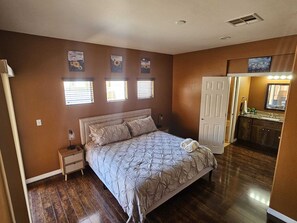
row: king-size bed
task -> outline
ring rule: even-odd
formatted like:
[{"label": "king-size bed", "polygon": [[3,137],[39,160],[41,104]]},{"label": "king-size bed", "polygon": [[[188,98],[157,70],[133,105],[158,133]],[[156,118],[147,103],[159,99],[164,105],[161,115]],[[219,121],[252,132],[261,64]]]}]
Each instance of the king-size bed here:
[{"label": "king-size bed", "polygon": [[[202,146],[193,152],[189,153],[179,147],[183,139],[155,129],[154,125],[150,117],[151,113],[151,109],[144,109],[135,111],[114,114],[80,119],[80,131],[82,144],[85,144],[86,154],[86,159],[92,169],[117,200],[123,209],[129,216],[128,222],[143,222],[147,214],[201,177],[210,172],[217,166],[217,162],[209,149]],[[102,134],[100,139],[94,137],[95,133]],[[121,140],[109,140],[109,135]],[[143,123],[148,123],[147,126],[141,126]],[[128,126],[129,134],[125,126]],[[117,126],[116,130],[112,126]]]}]

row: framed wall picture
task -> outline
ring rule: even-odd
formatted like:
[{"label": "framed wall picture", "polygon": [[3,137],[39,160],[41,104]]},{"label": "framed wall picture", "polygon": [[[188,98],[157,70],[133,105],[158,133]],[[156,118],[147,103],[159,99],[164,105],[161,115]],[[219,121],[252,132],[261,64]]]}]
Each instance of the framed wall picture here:
[{"label": "framed wall picture", "polygon": [[146,58],[142,58],[141,61],[141,73],[150,73],[150,59]]},{"label": "framed wall picture", "polygon": [[81,72],[85,70],[84,63],[84,53],[80,51],[68,51],[68,61],[69,71],[77,71]]},{"label": "framed wall picture", "polygon": [[248,59],[248,71],[249,73],[260,72],[269,72],[270,70],[271,63],[272,59],[272,57],[260,57],[258,58],[252,58]]},{"label": "framed wall picture", "polygon": [[116,73],[122,73],[123,65],[123,58],[122,56],[112,55],[111,54],[110,60],[111,68],[111,72]]}]

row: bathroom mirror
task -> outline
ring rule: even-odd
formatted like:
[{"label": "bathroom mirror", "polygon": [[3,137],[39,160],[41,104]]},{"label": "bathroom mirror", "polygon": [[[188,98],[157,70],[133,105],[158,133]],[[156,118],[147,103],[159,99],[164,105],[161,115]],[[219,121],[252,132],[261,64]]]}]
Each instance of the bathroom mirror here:
[{"label": "bathroom mirror", "polygon": [[286,107],[288,92],[289,88],[289,84],[268,84],[267,87],[267,92],[266,96],[265,109],[274,110],[285,111]]}]

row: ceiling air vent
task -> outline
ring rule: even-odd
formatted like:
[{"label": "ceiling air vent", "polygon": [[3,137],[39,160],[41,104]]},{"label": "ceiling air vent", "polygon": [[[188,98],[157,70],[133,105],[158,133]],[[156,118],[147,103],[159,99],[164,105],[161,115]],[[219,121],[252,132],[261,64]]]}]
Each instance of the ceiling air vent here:
[{"label": "ceiling air vent", "polygon": [[254,13],[254,14],[249,15],[234,19],[227,21],[229,23],[234,26],[238,26],[245,25],[257,22],[263,21],[263,20],[258,14]]}]

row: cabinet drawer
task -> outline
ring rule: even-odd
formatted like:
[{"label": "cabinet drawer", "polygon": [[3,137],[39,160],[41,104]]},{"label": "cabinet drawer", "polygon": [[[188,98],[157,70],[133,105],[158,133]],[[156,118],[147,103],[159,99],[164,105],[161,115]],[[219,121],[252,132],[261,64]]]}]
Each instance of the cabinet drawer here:
[{"label": "cabinet drawer", "polygon": [[270,121],[264,120],[254,119],[253,121],[253,125],[264,126],[262,127],[276,129],[281,130],[282,126],[282,123],[280,122]]},{"label": "cabinet drawer", "polygon": [[65,174],[67,174],[74,171],[82,169],[84,167],[83,165],[83,161],[81,161],[76,163],[70,164],[65,166]]},{"label": "cabinet drawer", "polygon": [[64,160],[64,164],[66,165],[74,162],[83,160],[83,153],[77,153],[79,154],[75,154],[65,157]]},{"label": "cabinet drawer", "polygon": [[253,125],[256,125],[265,127],[269,128],[273,128],[274,124],[274,122],[272,122],[264,120],[254,119],[253,121]]}]

